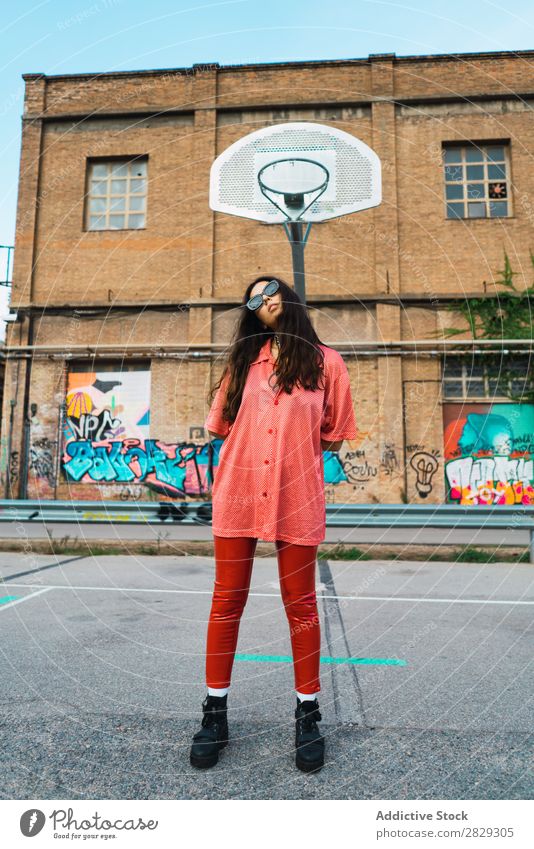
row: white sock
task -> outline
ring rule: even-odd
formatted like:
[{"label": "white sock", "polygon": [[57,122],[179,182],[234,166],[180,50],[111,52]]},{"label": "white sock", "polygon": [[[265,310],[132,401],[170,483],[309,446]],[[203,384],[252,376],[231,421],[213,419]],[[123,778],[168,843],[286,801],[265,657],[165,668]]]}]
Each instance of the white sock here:
[{"label": "white sock", "polygon": [[219,697],[223,697],[225,695],[229,692],[229,688],[212,688],[208,687],[208,695]]},{"label": "white sock", "polygon": [[318,694],[317,693],[309,694],[300,693],[299,691],[295,691],[297,696],[301,702],[307,700],[314,700]]}]

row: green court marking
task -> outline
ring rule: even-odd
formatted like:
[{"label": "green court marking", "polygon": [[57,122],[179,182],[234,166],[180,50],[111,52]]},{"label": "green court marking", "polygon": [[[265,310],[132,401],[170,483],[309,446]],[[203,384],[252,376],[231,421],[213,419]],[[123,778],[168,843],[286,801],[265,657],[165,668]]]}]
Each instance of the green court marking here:
[{"label": "green court marking", "polygon": [[[392,658],[355,658],[351,657],[347,658],[324,656],[320,656],[320,663],[343,663],[373,665],[394,665],[405,666],[408,661]],[[240,661],[267,662],[293,662],[292,656],[276,655],[263,655],[241,654],[235,654],[235,660]]]},{"label": "green court marking", "polygon": [[20,597],[14,596],[6,596],[4,597],[0,597],[0,604],[5,604],[18,599]]}]

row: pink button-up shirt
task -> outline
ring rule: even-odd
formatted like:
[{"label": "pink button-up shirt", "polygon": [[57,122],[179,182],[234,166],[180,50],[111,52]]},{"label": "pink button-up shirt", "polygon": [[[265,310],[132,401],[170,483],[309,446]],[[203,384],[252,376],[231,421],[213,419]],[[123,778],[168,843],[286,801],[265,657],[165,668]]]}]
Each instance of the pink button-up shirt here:
[{"label": "pink button-up shirt", "polygon": [[204,426],[207,430],[225,437],[215,469],[212,490],[212,530],[214,535],[226,537],[254,537],[267,541],[281,540],[302,545],[316,545],[324,540],[326,521],[322,440],[333,442],[357,436],[348,371],[340,354],[330,347],[320,345],[325,357],[325,388],[312,391],[295,386],[290,394],[275,386],[274,361],[268,338],[249,369],[241,403],[235,421],[231,424],[221,419],[229,377],[225,377],[215,397]]}]

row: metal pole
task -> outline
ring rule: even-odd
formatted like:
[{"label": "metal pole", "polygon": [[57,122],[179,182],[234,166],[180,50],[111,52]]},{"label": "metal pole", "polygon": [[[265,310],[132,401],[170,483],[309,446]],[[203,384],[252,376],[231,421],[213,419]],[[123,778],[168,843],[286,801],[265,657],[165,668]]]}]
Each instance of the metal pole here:
[{"label": "metal pole", "polygon": [[530,534],[530,563],[534,565],[534,530],[531,529]]},{"label": "metal pole", "polygon": [[303,238],[303,227],[302,222],[297,221],[288,223],[288,233],[291,245],[294,277],[294,287],[295,291],[303,303],[306,304],[305,283],[304,254],[305,242]]}]

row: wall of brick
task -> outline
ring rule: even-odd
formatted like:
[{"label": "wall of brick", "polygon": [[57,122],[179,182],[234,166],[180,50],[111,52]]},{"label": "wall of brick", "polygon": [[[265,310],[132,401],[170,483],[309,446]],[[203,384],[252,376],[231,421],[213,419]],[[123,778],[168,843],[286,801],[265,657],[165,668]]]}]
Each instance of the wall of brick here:
[{"label": "wall of brick", "polygon": [[[530,285],[529,247],[533,249],[532,230],[532,215],[522,201],[523,196],[530,197],[534,189],[532,173],[527,174],[528,147],[534,128],[534,116],[526,104],[524,112],[486,117],[475,105],[468,105],[461,114],[426,115],[426,106],[397,118],[398,183],[401,202],[398,207],[400,248],[401,289],[410,292],[461,294],[482,292],[484,280],[490,285],[503,265],[504,249],[514,258],[514,263],[521,276],[516,277],[516,285]],[[441,160],[441,141],[482,141],[501,138],[510,139],[514,217],[499,220],[481,219],[450,220],[445,218],[443,171]]]},{"label": "wall of brick", "polygon": [[[194,134],[191,117],[191,124],[155,120],[138,129],[131,118],[129,127],[116,126],[110,119],[100,131],[65,128],[56,123],[46,127],[41,165],[41,185],[37,234],[34,302],[50,304],[94,304],[113,301],[138,303],[186,300],[190,293],[192,239],[190,199],[194,170],[192,159]],[[84,223],[87,160],[92,157],[133,156],[141,154],[148,155],[149,194],[147,200],[146,230],[86,231]]]},{"label": "wall of brick", "polygon": [[46,114],[50,116],[71,113],[83,115],[113,111],[126,113],[138,110],[156,111],[178,107],[191,109],[207,105],[202,73],[197,74],[190,69],[188,73],[175,71],[139,74],[85,75],[47,78]]},{"label": "wall of brick", "polygon": [[497,92],[501,94],[517,91],[529,91],[531,87],[525,73],[521,55],[516,53],[486,54],[469,53],[438,57],[418,58],[400,57],[395,60],[395,98],[443,96],[445,92],[451,95],[477,95]]},{"label": "wall of brick", "polygon": [[[360,435],[339,454],[348,482],[326,488],[328,501],[442,501],[444,497],[441,368],[438,356],[373,355],[373,343],[432,339],[446,327],[457,326],[459,318],[444,308],[446,300],[461,293],[482,292],[484,280],[491,287],[506,248],[518,273],[516,285],[531,283],[530,251],[533,215],[532,104],[522,96],[531,83],[524,68],[533,51],[513,54],[397,58],[388,54],[349,61],[214,68],[210,66],[155,72],[47,77],[27,74],[23,127],[12,306],[57,307],[56,314],[34,315],[33,344],[56,345],[58,360],[33,358],[29,393],[25,395],[25,360],[7,361],[3,407],[0,481],[6,489],[8,469],[17,487],[24,450],[24,418],[29,423],[28,496],[78,498],[148,497],[143,488],[66,484],[59,474],[60,409],[66,386],[65,356],[75,344],[117,344],[116,360],[141,343],[154,346],[151,364],[151,437],[173,444],[197,439],[206,415],[208,388],[220,376],[224,355],[217,352],[211,360],[156,357],[172,343],[201,347],[230,342],[246,283],[259,273],[277,273],[292,282],[291,252],[282,228],[210,212],[207,201],[209,170],[214,157],[248,132],[283,121],[317,121],[351,132],[374,148],[382,160],[383,203],[377,208],[314,226],[306,248],[307,294],[312,323],[325,343],[368,342],[369,349],[347,360]],[[452,221],[445,219],[441,154],[442,141],[511,139],[514,216],[504,220]],[[89,232],[83,226],[87,158],[146,154],[149,184],[146,230]],[[21,321],[8,327],[7,346],[29,343],[29,317],[21,311]],[[142,309],[148,305],[191,303],[185,312]],[[86,305],[105,310],[74,315],[71,309]],[[133,314],[120,308],[128,303],[140,305]],[[11,402],[16,402],[11,426]]]},{"label": "wall of brick", "polygon": [[369,99],[370,87],[370,66],[367,61],[362,60],[349,63],[315,63],[308,65],[259,66],[255,68],[221,69],[218,75],[218,102],[223,107],[274,104],[282,106],[309,102],[336,101],[363,101]]}]

